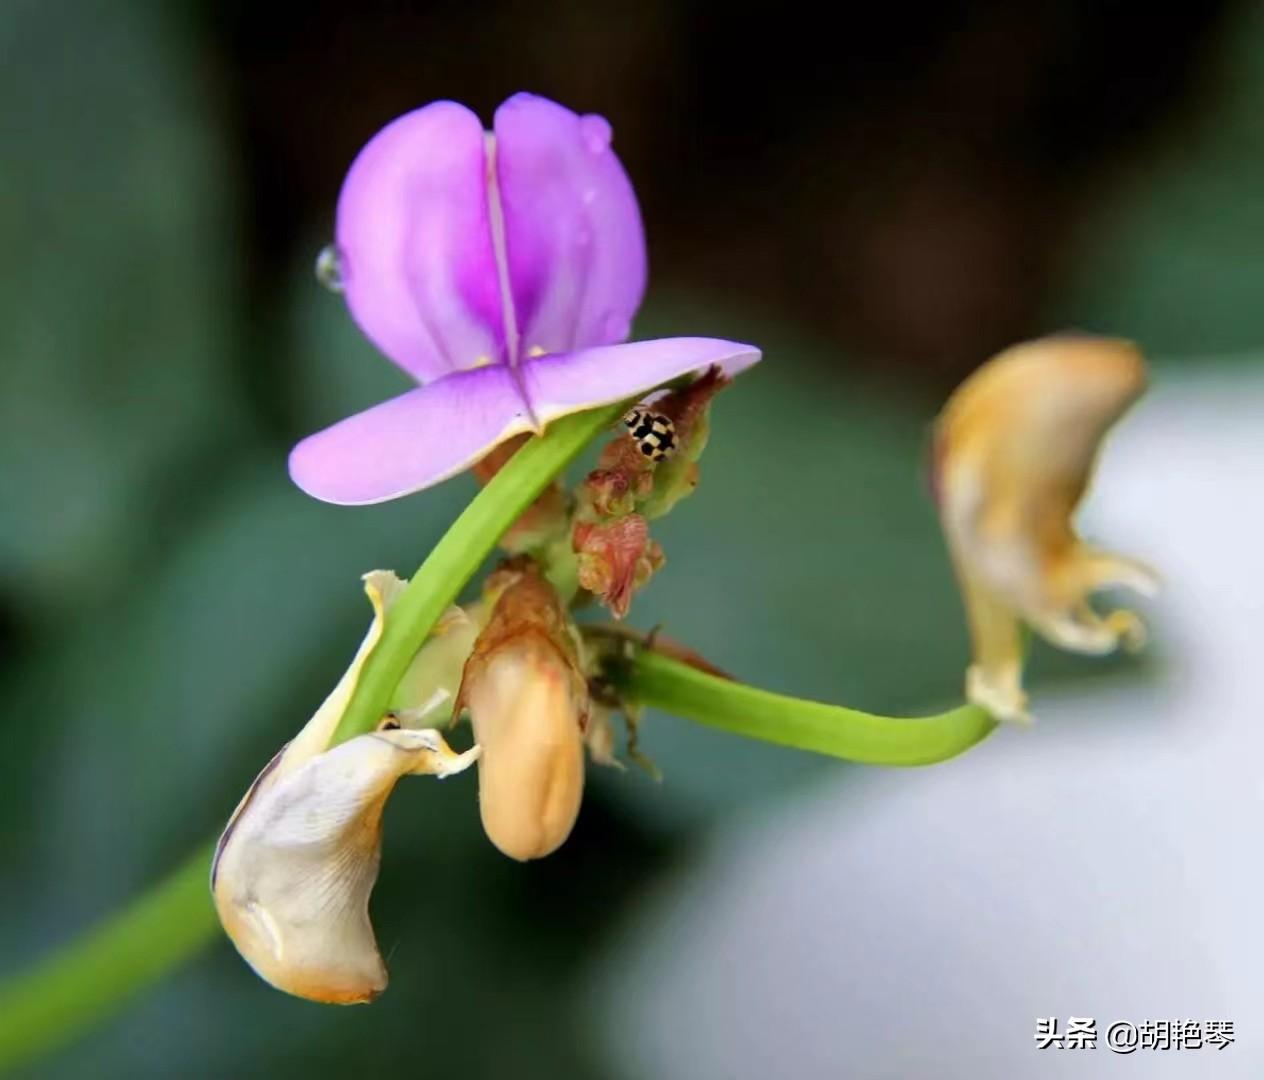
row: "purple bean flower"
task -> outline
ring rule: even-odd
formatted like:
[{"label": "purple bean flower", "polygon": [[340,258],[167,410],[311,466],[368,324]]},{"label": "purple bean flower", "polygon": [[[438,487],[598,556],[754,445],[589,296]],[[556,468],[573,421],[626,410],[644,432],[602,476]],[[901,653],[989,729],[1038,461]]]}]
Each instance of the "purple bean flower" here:
[{"label": "purple bean flower", "polygon": [[681,375],[718,365],[730,376],[759,360],[760,352],[751,346],[716,339],[683,337],[624,344],[647,280],[644,235],[635,193],[611,146],[611,126],[599,115],[580,116],[544,98],[520,92],[498,107],[490,135],[473,112],[455,102],[439,101],[399,117],[371,139],[352,164],[338,200],[336,231],[339,274],[352,317],[378,348],[419,382],[421,386],[342,421],[298,443],[290,457],[290,475],[304,491],[327,502],[364,505],[410,494],[465,470],[498,444],[522,432],[538,432],[563,415],[636,396]]}]

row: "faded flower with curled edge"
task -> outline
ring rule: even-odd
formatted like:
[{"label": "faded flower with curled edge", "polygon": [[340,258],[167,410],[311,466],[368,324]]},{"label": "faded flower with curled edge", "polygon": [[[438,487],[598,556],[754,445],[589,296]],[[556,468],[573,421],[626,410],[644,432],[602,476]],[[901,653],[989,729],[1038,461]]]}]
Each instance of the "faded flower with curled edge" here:
[{"label": "faded flower with curled edge", "polygon": [[399,778],[409,774],[447,776],[462,771],[478,758],[478,748],[455,754],[436,730],[407,728],[391,713],[377,729],[333,746],[333,736],[364,665],[378,641],[403,584],[391,573],[375,572],[365,576],[365,588],[374,609],[373,623],[347,672],[309,722],[265,767],[236,808],[217,846],[212,863],[211,888],[223,928],[246,960],[268,983],[295,995],[329,1003],[368,1002],[386,987],[387,977],[368,915],[368,901],[379,870],[382,808]]},{"label": "faded flower with curled edge", "polygon": [[1079,538],[1072,518],[1089,484],[1103,437],[1146,388],[1146,368],[1135,346],[1123,340],[1067,334],[1015,346],[982,365],[949,399],[937,423],[934,457],[935,489],[944,529],[965,602],[974,654],[966,679],[966,697],[1005,721],[1028,721],[1022,684],[1023,624],[1057,647],[1097,655],[1120,647],[1135,651],[1146,641],[1144,623],[1126,608],[1098,616],[1087,601],[1092,591],[1121,586],[1152,596],[1159,582],[1154,571],[1138,561],[1100,549]]}]

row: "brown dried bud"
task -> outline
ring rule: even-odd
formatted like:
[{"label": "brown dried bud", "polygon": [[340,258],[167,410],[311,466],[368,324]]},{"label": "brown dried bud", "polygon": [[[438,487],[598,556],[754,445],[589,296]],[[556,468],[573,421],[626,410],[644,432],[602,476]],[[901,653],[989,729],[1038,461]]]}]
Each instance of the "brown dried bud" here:
[{"label": "brown dried bud", "polygon": [[579,584],[604,602],[617,619],[627,615],[635,589],[644,585],[665,560],[661,547],[650,539],[646,519],[638,514],[631,514],[602,524],[576,523],[573,534],[574,549],[578,556]]},{"label": "brown dried bud", "polygon": [[591,509],[591,515],[599,518],[624,516],[634,511],[637,496],[627,472],[619,469],[597,469],[589,474],[581,491],[581,498],[586,502],[586,509]]}]

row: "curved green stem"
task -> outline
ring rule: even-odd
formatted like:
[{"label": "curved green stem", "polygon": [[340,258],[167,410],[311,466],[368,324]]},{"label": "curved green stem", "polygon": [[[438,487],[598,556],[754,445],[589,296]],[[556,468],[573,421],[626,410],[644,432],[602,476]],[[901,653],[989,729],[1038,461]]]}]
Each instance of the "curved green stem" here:
[{"label": "curved green stem", "polygon": [[898,718],[875,715],[839,706],[805,700],[764,691],[708,673],[649,649],[634,647],[631,656],[611,664],[609,680],[626,700],[732,733],[872,765],[909,766],[930,764],[954,757],[984,739],[997,724],[981,707],[964,705],[941,714],[920,718]]},{"label": "curved green stem", "polygon": [[207,884],[213,845],[206,845],[167,878],[81,938],[51,953],[32,969],[0,984],[0,1072],[7,1071],[47,1050],[112,1012],[131,996],[178,968],[214,938],[218,925]]},{"label": "curved green stem", "polygon": [[331,746],[374,729],[388,710],[393,693],[430,632],[504,534],[560,471],[564,469],[602,430],[611,426],[628,409],[626,402],[568,416],[553,423],[544,436],[528,441],[474,498],[428,556],[394,604],[380,640],[365,663],[353,695],[333,737]]}]

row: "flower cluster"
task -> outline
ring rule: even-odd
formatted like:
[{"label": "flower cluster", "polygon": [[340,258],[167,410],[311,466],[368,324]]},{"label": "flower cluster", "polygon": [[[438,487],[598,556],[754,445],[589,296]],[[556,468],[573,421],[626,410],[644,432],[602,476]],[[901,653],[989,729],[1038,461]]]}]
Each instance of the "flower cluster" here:
[{"label": "flower cluster", "polygon": [[[603,676],[601,649],[621,639],[618,630],[582,632],[572,613],[595,601],[620,620],[665,558],[650,526],[696,489],[714,396],[761,356],[753,346],[691,336],[623,345],[646,282],[644,242],[636,199],[612,148],[609,124],[525,94],[501,105],[489,135],[462,105],[439,102],[399,118],[371,140],[351,167],[338,203],[336,273],[353,318],[383,352],[417,379],[419,387],[303,440],[290,456],[292,478],[311,495],[336,503],[369,503],[411,493],[468,468],[484,485],[514,460],[530,437],[567,413],[626,401],[633,406],[577,490],[555,478],[499,540],[506,555],[473,602],[448,610],[414,656],[412,639],[399,658],[411,662],[377,728],[339,742],[335,736],[405,583],[381,570],[365,576],[374,620],[350,668],[308,724],[262,771],[231,818],[216,850],[211,888],[223,926],[249,964],[275,987],[324,1002],[366,1002],[383,990],[387,976],[366,910],[379,866],[382,808],[400,776],[449,776],[477,762],[479,810],[490,843],[517,861],[549,856],[568,838],[580,811],[587,759],[616,765],[613,710],[629,720],[627,757],[637,761],[635,711]],[[1155,576],[1143,565],[1088,545],[1072,527],[1104,434],[1145,388],[1145,367],[1132,344],[1112,339],[1065,335],[1015,347],[982,366],[949,400],[936,425],[933,480],[947,542],[965,601],[975,655],[966,677],[966,697],[998,720],[1027,720],[1021,630],[1024,622],[1056,645],[1085,653],[1138,647],[1145,631],[1132,612],[1094,613],[1087,596],[1106,585],[1152,590]],[[466,717],[475,745],[458,754],[438,731]],[[868,717],[864,744],[881,743],[892,720]],[[706,672],[705,661],[674,645],[661,651]],[[818,729],[827,706],[802,702]],[[980,732],[994,726],[979,710],[968,710]]]},{"label": "flower cluster", "polygon": [[[662,558],[646,522],[665,513],[696,484],[710,401],[730,377],[759,359],[757,348],[712,338],[676,338],[622,345],[644,288],[645,252],[638,207],[604,121],[522,93],[500,106],[490,135],[464,107],[444,101],[403,116],[374,137],[353,163],[338,203],[336,268],[331,270],[356,321],[372,341],[422,385],[301,442],[291,454],[291,475],[308,493],[330,502],[368,503],[411,493],[467,468],[486,484],[528,438],[564,414],[650,394],[656,440],[621,431],[574,496],[555,480],[500,540],[511,558],[487,580],[479,600],[446,613],[415,657],[378,729],[335,745],[335,732],[404,582],[380,570],[365,579],[375,619],[351,667],[316,715],[261,773],[230,820],[217,849],[211,883],[221,922],[241,953],[264,979],[291,993],[327,1002],[370,1001],[387,983],[366,908],[379,866],[382,806],[401,775],[448,776],[478,761],[480,814],[488,837],[504,854],[521,861],[549,855],[569,836],[581,806],[586,746],[597,762],[616,763],[609,710],[590,703],[589,681],[595,669],[569,611],[595,596],[620,618]],[[468,715],[476,744],[463,754],[450,750],[437,729]]]}]

